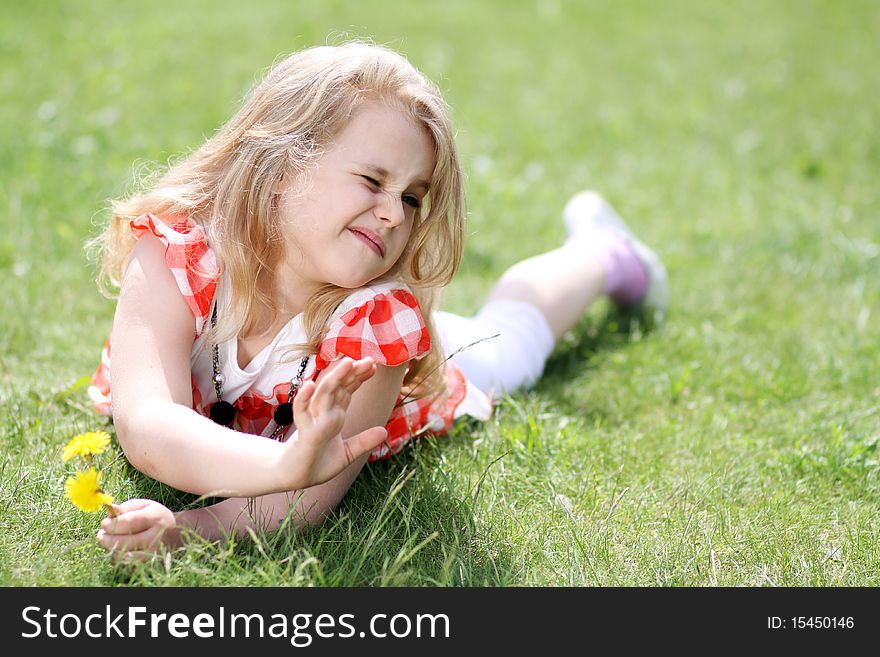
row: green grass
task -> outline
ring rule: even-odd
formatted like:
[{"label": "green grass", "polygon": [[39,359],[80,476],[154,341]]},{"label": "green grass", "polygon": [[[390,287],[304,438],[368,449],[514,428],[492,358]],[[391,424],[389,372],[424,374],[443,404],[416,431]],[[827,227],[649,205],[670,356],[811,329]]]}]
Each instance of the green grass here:
[{"label": "green grass", "polygon": [[[880,308],[880,76],[880,10],[874,1],[724,2],[597,2],[291,3],[156,2],[5,3],[0,13],[0,307],[0,585],[500,585],[843,586],[880,584],[880,384],[876,378]],[[491,422],[460,425],[450,437],[423,442],[393,459],[367,468],[328,524],[305,535],[274,534],[243,541],[193,545],[171,559],[133,570],[114,569],[92,540],[99,517],[76,512],[64,499],[60,448],[71,436],[103,425],[88,409],[83,381],[93,370],[112,317],[112,303],[98,295],[82,246],[105,218],[107,201],[131,188],[135,166],[160,163],[197,145],[226,119],[258,76],[278,55],[342,36],[367,36],[400,50],[442,86],[452,107],[468,181],[471,225],[461,274],[444,298],[449,309],[470,312],[508,264],[561,241],[560,211],[569,194],[586,187],[599,189],[664,257],[672,280],[672,312],[662,329],[647,333],[613,320],[602,303],[559,345],[537,390],[502,400]],[[115,445],[107,462],[107,488],[118,497],[157,495],[179,508],[193,501],[156,485],[129,468]]]}]

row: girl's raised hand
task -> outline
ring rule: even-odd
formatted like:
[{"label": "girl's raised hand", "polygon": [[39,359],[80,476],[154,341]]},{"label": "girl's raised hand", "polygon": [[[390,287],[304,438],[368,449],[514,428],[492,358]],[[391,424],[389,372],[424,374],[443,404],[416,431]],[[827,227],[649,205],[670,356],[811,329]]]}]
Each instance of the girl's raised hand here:
[{"label": "girl's raised hand", "polygon": [[103,519],[96,536],[98,543],[105,549],[111,552],[113,559],[118,562],[146,561],[159,551],[162,546],[177,546],[179,542],[179,532],[173,512],[159,502],[146,499],[130,499],[118,505],[112,505],[118,515]]},{"label": "girl's raised hand", "polygon": [[342,431],[353,393],[377,372],[375,362],[369,357],[357,361],[344,357],[330,365],[317,383],[310,381],[305,383],[294,398],[293,407],[296,430],[287,441],[284,460],[285,476],[294,481],[305,482],[303,487],[322,483],[334,477],[362,456],[381,444],[387,437],[387,431],[381,426],[373,427],[347,438],[343,438]]}]

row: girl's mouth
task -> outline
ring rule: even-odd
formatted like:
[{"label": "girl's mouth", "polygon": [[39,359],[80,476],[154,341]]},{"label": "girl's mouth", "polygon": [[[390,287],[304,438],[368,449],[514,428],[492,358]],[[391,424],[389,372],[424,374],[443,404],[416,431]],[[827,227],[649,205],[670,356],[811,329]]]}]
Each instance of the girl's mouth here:
[{"label": "girl's mouth", "polygon": [[384,240],[379,235],[368,229],[357,227],[352,227],[348,229],[351,233],[365,244],[381,258],[384,258],[386,248]]}]

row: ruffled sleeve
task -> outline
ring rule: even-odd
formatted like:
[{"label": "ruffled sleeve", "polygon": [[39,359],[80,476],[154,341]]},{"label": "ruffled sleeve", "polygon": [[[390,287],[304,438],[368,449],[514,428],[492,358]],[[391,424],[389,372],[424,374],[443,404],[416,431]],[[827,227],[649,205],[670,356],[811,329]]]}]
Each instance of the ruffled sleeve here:
[{"label": "ruffled sleeve", "polygon": [[378,364],[394,366],[425,356],[430,351],[430,337],[417,300],[409,290],[398,283],[393,286],[364,288],[346,299],[331,319],[326,336],[321,345],[316,360],[317,369],[323,369],[333,360],[343,355],[355,359],[371,356]]},{"label": "ruffled sleeve", "polygon": [[200,334],[204,328],[216,290],[219,268],[213,251],[210,247],[204,229],[187,216],[177,217],[168,222],[150,213],[146,213],[131,221],[130,228],[137,239],[149,233],[165,244],[165,260],[176,281],[182,295],[194,316],[196,333]]}]

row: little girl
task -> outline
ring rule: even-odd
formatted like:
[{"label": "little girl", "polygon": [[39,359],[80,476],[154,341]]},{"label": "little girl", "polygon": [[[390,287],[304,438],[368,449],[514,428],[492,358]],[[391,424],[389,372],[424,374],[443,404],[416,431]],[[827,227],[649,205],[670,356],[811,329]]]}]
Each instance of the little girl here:
[{"label": "little girl", "polygon": [[277,64],[230,121],[190,157],[170,169],[149,191],[114,205],[113,218],[100,241],[104,255],[102,280],[119,288],[113,329],[89,392],[100,411],[112,414],[119,443],[134,468],[187,493],[227,498],[211,506],[174,513],[154,500],[132,499],[116,506],[117,516],[103,520],[97,541],[117,556],[144,559],[164,545],[180,545],[190,531],[211,539],[246,534],[249,528],[276,529],[289,514],[297,526],[320,522],[339,502],[367,460],[384,458],[425,433],[444,433],[459,416],[489,417],[491,392],[530,386],[539,376],[555,343],[600,295],[642,309],[659,322],[666,307],[666,273],[654,254],[637,240],[600,196],[587,191],[572,198],[563,214],[570,237],[561,248],[517,264],[504,275],[477,317],[464,318],[434,310],[438,292],[453,276],[461,259],[465,205],[461,170],[444,101],[436,88],[401,56],[380,46],[354,44],[306,49]]}]

